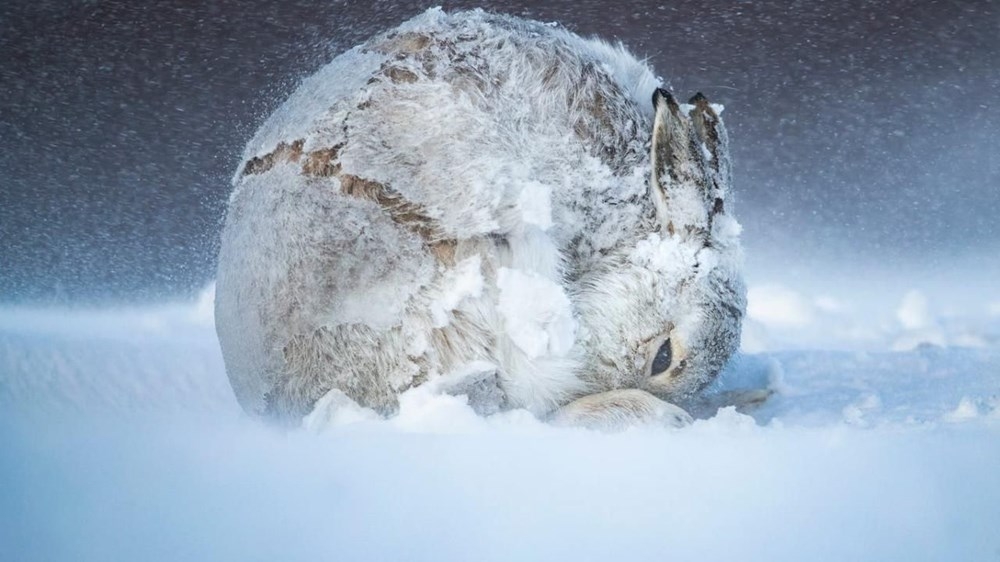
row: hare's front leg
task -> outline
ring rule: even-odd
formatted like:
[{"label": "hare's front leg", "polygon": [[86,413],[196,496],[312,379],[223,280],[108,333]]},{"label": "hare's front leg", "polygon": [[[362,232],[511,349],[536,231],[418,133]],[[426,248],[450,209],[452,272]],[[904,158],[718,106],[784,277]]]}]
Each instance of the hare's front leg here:
[{"label": "hare's front leg", "polygon": [[643,390],[637,389],[619,389],[582,397],[556,410],[551,416],[550,421],[557,425],[582,427],[612,431],[622,430],[629,427],[642,424],[664,425],[670,427],[684,427],[692,422],[691,416],[681,408],[662,400]]}]

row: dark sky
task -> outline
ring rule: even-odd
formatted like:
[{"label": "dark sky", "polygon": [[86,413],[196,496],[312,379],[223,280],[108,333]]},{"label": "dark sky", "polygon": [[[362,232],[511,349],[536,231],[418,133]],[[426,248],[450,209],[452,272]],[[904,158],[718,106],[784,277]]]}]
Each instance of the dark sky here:
[{"label": "dark sky", "polygon": [[[863,1],[844,2],[696,0],[618,3],[581,0],[569,2],[443,2],[445,8],[482,6],[566,25],[581,34],[622,40],[686,96],[699,89],[726,106],[736,165],[739,217],[744,224],[748,258],[820,260],[850,268],[870,263],[948,263],[950,257],[1000,253],[1000,7],[997,2]],[[0,301],[132,301],[188,293],[213,278],[215,245],[239,152],[254,130],[300,80],[337,53],[435,3],[391,2],[135,2],[6,0],[0,7]]]}]

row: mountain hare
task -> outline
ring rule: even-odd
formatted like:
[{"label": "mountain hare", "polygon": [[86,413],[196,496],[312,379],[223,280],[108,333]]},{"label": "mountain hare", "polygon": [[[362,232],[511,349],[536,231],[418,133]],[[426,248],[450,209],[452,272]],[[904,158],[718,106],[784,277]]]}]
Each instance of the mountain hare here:
[{"label": "mountain hare", "polygon": [[427,383],[466,396],[480,414],[520,407],[558,423],[614,428],[641,420],[680,424],[689,419],[679,405],[710,383],[737,348],[745,303],[738,225],[728,213],[730,173],[726,134],[716,108],[700,95],[681,105],[659,85],[650,69],[621,47],[579,37],[559,27],[478,11],[449,14],[435,8],[341,55],[307,79],[255,134],[237,171],[221,241],[216,300],[217,329],[230,381],[241,405],[252,414],[288,423],[299,423],[325,394],[391,416],[403,391]]}]

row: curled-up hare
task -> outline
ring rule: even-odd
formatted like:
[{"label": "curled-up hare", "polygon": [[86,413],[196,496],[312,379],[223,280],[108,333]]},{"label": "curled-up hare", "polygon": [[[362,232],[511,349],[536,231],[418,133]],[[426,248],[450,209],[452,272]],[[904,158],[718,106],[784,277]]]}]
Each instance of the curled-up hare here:
[{"label": "curled-up hare", "polygon": [[559,27],[478,11],[447,14],[435,8],[341,55],[307,79],[256,133],[236,174],[221,244],[216,299],[217,328],[230,380],[240,404],[251,414],[295,424],[329,393],[385,415],[394,414],[402,391],[427,383],[466,395],[481,414],[521,407],[555,422],[604,427],[654,420],[675,424],[689,419],[680,406],[716,377],[737,347],[745,304],[738,225],[728,213],[730,174],[727,139],[717,108],[700,95],[681,105],[660,86],[648,67],[621,47],[579,37]]}]

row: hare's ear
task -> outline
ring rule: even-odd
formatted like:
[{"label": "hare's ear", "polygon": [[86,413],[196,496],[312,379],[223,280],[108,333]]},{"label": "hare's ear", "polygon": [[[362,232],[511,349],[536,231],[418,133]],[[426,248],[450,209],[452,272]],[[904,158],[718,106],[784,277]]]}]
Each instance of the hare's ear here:
[{"label": "hare's ear", "polygon": [[729,176],[728,139],[718,114],[700,93],[691,99],[691,104],[682,108],[669,91],[658,89],[652,94],[655,113],[652,136],[650,192],[662,229],[672,235],[698,239],[709,245],[713,215],[723,212],[725,194],[728,190]]},{"label": "hare's ear", "polygon": [[713,106],[703,94],[699,92],[689,102],[693,107],[692,118],[693,126],[704,153],[708,155],[706,166],[706,186],[711,204],[710,223],[712,216],[724,212],[724,202],[729,192],[731,184],[731,167],[728,135],[720,116],[722,106]]}]

